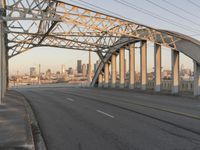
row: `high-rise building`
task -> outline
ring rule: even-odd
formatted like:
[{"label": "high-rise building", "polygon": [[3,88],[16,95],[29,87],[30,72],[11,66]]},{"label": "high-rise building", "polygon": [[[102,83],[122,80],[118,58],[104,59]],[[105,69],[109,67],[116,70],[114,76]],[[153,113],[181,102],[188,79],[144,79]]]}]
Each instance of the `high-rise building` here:
[{"label": "high-rise building", "polygon": [[77,60],[77,73],[82,73],[82,61],[81,60]]},{"label": "high-rise building", "polygon": [[66,71],[66,67],[67,66],[63,65],[61,67],[61,75],[64,75]]},{"label": "high-rise building", "polygon": [[72,67],[68,68],[68,73],[69,75],[73,75],[74,73],[74,71]]},{"label": "high-rise building", "polygon": [[87,71],[86,66],[84,63],[82,66],[82,72],[83,76],[86,76],[87,75]]},{"label": "high-rise building", "polygon": [[37,75],[36,68],[35,67],[31,67],[30,70],[30,77],[36,77]]},{"label": "high-rise building", "polygon": [[51,69],[48,69],[46,72],[46,78],[49,79],[50,79],[52,74],[51,73]]},{"label": "high-rise building", "polygon": [[87,75],[89,72],[89,64],[87,64]]}]

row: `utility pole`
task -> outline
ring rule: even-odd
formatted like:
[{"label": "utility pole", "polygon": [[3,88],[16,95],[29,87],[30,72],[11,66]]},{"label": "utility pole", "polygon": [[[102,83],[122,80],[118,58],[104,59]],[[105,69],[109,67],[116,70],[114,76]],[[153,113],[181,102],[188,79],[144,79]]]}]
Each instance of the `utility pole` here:
[{"label": "utility pole", "polygon": [[90,84],[91,80],[91,49],[89,52],[89,62],[88,75],[88,81]]},{"label": "utility pole", "polygon": [[41,64],[39,64],[39,66],[38,71],[39,69],[38,74],[38,84],[41,84],[40,73],[41,75]]}]

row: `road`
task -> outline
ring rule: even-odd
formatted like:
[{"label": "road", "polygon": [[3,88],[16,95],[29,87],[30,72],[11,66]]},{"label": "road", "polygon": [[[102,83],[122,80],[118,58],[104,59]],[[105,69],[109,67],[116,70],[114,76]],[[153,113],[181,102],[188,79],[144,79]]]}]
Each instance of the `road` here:
[{"label": "road", "polygon": [[79,88],[32,88],[28,89],[18,89],[29,101],[33,108],[45,141],[49,150],[200,150],[200,100],[191,99],[177,96],[155,95],[134,92],[126,90],[121,91],[117,89]]}]

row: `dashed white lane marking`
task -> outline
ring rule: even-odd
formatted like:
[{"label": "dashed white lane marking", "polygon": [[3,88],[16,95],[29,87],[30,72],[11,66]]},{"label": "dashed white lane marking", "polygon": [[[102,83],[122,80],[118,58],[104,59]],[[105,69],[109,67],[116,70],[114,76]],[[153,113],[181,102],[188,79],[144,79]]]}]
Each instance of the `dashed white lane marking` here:
[{"label": "dashed white lane marking", "polygon": [[72,101],[73,103],[74,100],[70,98],[67,98],[68,101]]},{"label": "dashed white lane marking", "polygon": [[98,112],[109,117],[113,118],[115,117],[107,113],[100,110],[95,110]]},{"label": "dashed white lane marking", "polygon": [[23,144],[25,145],[21,145],[19,146],[25,148],[29,149],[33,149],[35,147],[31,144]]}]

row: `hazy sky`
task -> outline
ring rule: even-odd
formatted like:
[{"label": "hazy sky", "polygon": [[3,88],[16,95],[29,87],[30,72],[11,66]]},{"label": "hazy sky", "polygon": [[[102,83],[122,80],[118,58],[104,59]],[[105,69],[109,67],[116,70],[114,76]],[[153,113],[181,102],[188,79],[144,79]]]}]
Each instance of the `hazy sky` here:
[{"label": "hazy sky", "polygon": [[[200,40],[200,0],[125,0],[128,2],[132,3],[131,8],[128,7],[116,2],[115,0],[83,0],[92,4],[114,12],[113,14],[106,12],[105,13],[113,15],[115,13],[125,16],[130,19],[143,24],[154,27],[164,29],[171,30],[192,36],[192,37]],[[45,71],[49,68],[55,71],[60,70],[62,64],[64,64],[68,67],[72,67],[75,68],[77,59],[82,59],[83,63],[87,63],[88,53],[86,52],[73,50],[59,49],[57,48],[44,47],[40,48],[36,48],[32,49],[27,52],[21,54],[9,60],[10,68],[10,74],[16,74],[17,70],[20,73],[29,73],[29,68],[32,66],[42,65],[42,71]],[[170,50],[166,48],[163,48],[162,57],[163,57],[162,64],[163,68],[170,68],[171,62],[170,60],[171,56]],[[151,44],[149,44],[148,49],[148,70],[151,71],[153,66],[153,48]],[[192,67],[192,61],[188,58],[181,54],[181,64],[184,64],[185,67]],[[173,24],[171,24],[163,21],[158,19],[160,16],[170,20]],[[78,0],[72,0],[74,1],[66,0],[62,0],[69,3],[76,4],[75,2],[82,3]],[[95,62],[98,58],[96,54],[92,54],[92,61]],[[136,59],[137,71],[139,68],[139,58]],[[144,13],[148,13],[149,10],[151,15],[155,15],[153,17]],[[139,50],[136,50],[136,56],[139,56]],[[157,4],[156,6],[149,2],[153,2]],[[142,10],[142,13],[140,8],[148,10],[147,11]],[[177,23],[179,27],[173,25]],[[126,51],[126,57],[128,54]],[[165,8],[160,8],[160,6]],[[175,5],[173,6],[169,4]]]}]

